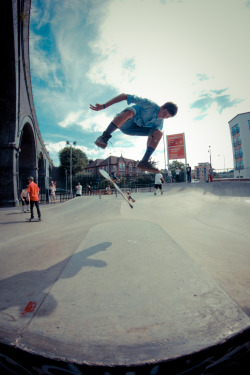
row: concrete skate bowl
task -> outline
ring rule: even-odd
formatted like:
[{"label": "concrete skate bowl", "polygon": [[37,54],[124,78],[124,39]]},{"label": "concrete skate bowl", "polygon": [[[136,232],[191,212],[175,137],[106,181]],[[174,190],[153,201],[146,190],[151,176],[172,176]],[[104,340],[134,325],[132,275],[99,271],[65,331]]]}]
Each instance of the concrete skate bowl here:
[{"label": "concrete skate bowl", "polygon": [[250,205],[247,184],[240,191],[229,185],[196,184],[169,185],[163,195],[154,196],[152,192],[135,194],[136,201],[132,211],[120,196],[82,197],[59,205],[41,206],[43,222],[28,223],[16,216],[14,209],[2,212],[1,221],[3,232],[1,251],[3,270],[0,283],[1,295],[0,317],[1,365],[6,374],[119,374],[224,374],[234,370],[239,372],[249,366],[250,344],[249,252],[249,215]]}]

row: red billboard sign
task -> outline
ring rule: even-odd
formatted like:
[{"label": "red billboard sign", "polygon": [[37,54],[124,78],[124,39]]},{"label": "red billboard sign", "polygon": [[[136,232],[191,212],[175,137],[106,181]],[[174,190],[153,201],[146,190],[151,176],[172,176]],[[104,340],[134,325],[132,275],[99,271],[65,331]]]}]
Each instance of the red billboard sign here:
[{"label": "red billboard sign", "polygon": [[176,134],[167,136],[167,142],[168,154],[168,158],[169,160],[174,159],[184,159],[185,157],[185,148],[184,133],[179,133],[181,134]]}]

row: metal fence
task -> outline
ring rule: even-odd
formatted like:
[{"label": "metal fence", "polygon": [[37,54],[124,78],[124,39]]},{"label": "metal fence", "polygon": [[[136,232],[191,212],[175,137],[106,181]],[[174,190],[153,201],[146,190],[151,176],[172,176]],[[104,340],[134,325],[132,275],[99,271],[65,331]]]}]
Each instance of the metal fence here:
[{"label": "metal fence", "polygon": [[[244,175],[242,169],[226,168],[228,169],[213,169],[213,181],[234,181],[245,182],[250,181],[250,178],[244,178],[245,172],[248,168],[244,168]],[[141,184],[131,183],[129,184],[119,184],[119,188],[126,194],[128,190],[132,193],[152,192],[154,188],[154,183],[146,184]],[[106,190],[103,186],[103,184],[92,185],[90,194],[87,193],[87,189],[83,187],[82,192],[82,196],[93,195],[97,195],[100,197],[108,194]],[[63,202],[71,199],[71,195],[70,190],[61,189],[57,189],[55,202]],[[40,191],[40,201],[47,204],[54,203],[49,193],[49,189],[42,188]],[[168,183],[177,183],[175,179],[175,175],[173,174],[171,180],[167,174],[163,173],[165,181]],[[181,171],[179,181],[180,183],[187,182],[186,173],[185,171]],[[200,180],[196,179],[192,176],[192,182],[202,182]],[[76,198],[76,193],[74,190],[72,193],[72,198]],[[111,189],[111,193],[114,194],[116,193],[116,189]],[[208,178],[207,181],[202,181],[203,182],[208,182]]]}]

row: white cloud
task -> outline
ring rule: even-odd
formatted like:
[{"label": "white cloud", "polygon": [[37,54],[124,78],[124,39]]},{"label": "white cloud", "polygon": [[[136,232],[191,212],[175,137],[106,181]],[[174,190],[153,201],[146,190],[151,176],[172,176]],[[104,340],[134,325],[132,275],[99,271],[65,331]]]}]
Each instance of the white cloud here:
[{"label": "white cloud", "polygon": [[65,119],[59,122],[58,125],[63,128],[68,128],[74,126],[74,127],[78,126],[83,130],[86,132],[103,132],[111,121],[112,117],[108,116],[105,112],[94,112],[90,109],[88,113],[89,115],[86,119],[86,113],[82,110],[80,110],[75,112],[71,112],[67,114]]},{"label": "white cloud", "polygon": [[70,112],[63,121],[59,122],[58,125],[64,128],[71,126],[78,122],[80,116],[81,116],[83,112],[84,111],[80,110],[76,112]]}]

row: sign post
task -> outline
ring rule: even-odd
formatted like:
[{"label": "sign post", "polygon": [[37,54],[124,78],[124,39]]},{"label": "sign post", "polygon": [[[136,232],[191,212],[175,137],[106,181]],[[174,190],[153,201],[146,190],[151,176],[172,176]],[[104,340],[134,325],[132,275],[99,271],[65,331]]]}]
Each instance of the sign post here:
[{"label": "sign post", "polygon": [[169,135],[165,138],[167,138],[167,146],[168,166],[168,170],[169,168],[169,160],[185,159],[185,165],[187,164],[186,155],[185,135],[185,133],[180,133],[178,134]]}]

